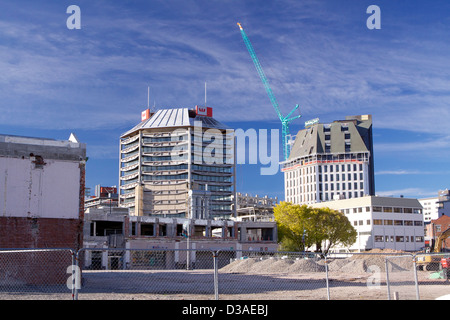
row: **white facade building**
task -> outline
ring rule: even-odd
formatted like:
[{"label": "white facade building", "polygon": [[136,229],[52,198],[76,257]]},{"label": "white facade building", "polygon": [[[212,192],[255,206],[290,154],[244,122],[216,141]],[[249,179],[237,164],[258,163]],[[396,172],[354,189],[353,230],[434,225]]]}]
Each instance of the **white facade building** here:
[{"label": "white facade building", "polygon": [[337,248],[337,250],[346,251],[363,251],[377,248],[382,249],[390,249],[406,251],[419,251],[424,245],[424,233],[422,207],[417,199],[368,196],[357,198],[332,201],[324,203],[319,203],[311,205],[313,207],[327,207],[341,212],[345,214],[358,233],[356,242],[349,248]]},{"label": "white facade building", "polygon": [[374,195],[373,146],[372,139],[372,121],[370,115],[348,117],[344,120],[336,121],[330,124],[322,124],[318,123],[298,132],[289,157],[287,161],[281,163],[285,178],[285,201],[297,204],[311,204],[325,201],[356,198],[368,195]]},{"label": "white facade building", "polygon": [[438,219],[439,215],[438,214],[438,210],[439,206],[438,201],[439,201],[438,197],[430,197],[432,198],[428,198],[418,199],[421,204],[423,207],[423,212],[424,222],[428,224],[431,220]]},{"label": "white facade building", "polygon": [[427,223],[432,222],[430,221],[438,219],[444,215],[450,216],[450,191],[447,189],[443,190],[438,190],[438,197],[424,198],[418,200],[422,204],[424,213],[424,222]]}]

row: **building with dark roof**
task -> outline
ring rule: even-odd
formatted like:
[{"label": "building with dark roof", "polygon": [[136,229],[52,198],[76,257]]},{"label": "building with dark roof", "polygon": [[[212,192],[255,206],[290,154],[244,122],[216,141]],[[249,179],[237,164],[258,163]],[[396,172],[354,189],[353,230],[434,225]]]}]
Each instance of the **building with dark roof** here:
[{"label": "building with dark roof", "polygon": [[287,201],[297,204],[309,204],[336,199],[346,199],[375,194],[372,125],[372,115],[361,115],[359,116],[349,116],[344,120],[339,120],[327,124],[315,123],[298,132],[292,147],[289,159],[281,163],[285,178],[285,197]]}]

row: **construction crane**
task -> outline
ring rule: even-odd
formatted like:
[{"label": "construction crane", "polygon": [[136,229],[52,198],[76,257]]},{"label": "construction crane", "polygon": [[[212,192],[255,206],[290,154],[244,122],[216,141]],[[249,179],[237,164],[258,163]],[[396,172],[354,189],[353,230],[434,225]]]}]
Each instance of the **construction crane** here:
[{"label": "construction crane", "polygon": [[287,160],[289,158],[290,150],[290,135],[289,124],[294,120],[301,117],[301,115],[293,116],[294,111],[298,109],[299,105],[298,104],[291,110],[287,116],[283,116],[280,110],[278,103],[261,66],[251,43],[240,23],[237,23],[240,29],[241,34],[248,51],[251,57],[262,82],[271,102],[271,103],[277,114],[282,124],[282,136],[283,152],[284,160]]}]

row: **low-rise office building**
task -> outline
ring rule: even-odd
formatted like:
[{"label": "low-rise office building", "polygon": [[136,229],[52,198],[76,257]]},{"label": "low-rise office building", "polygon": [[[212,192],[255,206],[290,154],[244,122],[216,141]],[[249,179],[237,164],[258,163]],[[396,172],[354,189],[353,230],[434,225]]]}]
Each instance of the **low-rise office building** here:
[{"label": "low-rise office building", "polygon": [[336,250],[345,251],[364,251],[377,248],[382,249],[391,249],[405,251],[420,251],[424,246],[424,232],[422,207],[417,199],[370,196],[358,197],[360,198],[338,200],[314,204],[310,205],[313,207],[327,207],[344,213],[356,230],[358,235],[355,243],[349,248],[336,248]]}]

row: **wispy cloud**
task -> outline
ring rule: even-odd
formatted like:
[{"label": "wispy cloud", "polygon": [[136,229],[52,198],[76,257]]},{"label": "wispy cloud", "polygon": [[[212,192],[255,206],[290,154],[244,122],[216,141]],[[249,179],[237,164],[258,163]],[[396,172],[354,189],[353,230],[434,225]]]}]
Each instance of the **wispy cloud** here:
[{"label": "wispy cloud", "polygon": [[378,196],[393,197],[397,197],[401,196],[415,198],[422,198],[426,197],[435,196],[437,195],[437,190],[430,190],[419,188],[405,188],[403,189],[379,191],[375,192]]},{"label": "wispy cloud", "polygon": [[[370,113],[374,115],[374,124],[380,128],[394,128],[415,131],[449,133],[450,112],[446,104],[450,82],[447,65],[449,48],[441,28],[435,30],[440,37],[432,37],[419,32],[414,35],[415,25],[409,26],[407,32],[400,21],[396,24],[398,34],[380,38],[366,30],[355,32],[354,25],[360,22],[353,13],[342,20],[345,10],[314,1],[259,6],[236,2],[236,6],[213,3],[199,5],[196,1],[170,2],[160,1],[142,11],[129,9],[127,15],[110,3],[93,4],[81,3],[83,15],[83,25],[80,31],[67,32],[63,23],[58,26],[60,12],[47,11],[43,18],[23,11],[21,21],[0,21],[0,34],[5,40],[0,51],[2,109],[11,109],[0,117],[1,123],[28,121],[28,125],[44,127],[54,123],[75,128],[111,126],[111,114],[120,125],[131,123],[131,117],[121,115],[133,112],[146,102],[146,86],[151,85],[152,99],[161,107],[202,104],[204,81],[208,82],[208,102],[216,107],[215,114],[223,121],[269,121],[277,118],[245,48],[236,25],[239,20],[244,23],[284,113],[298,103],[304,118],[320,117],[327,121],[349,114]],[[19,118],[20,113],[28,109],[45,115],[37,121]],[[269,8],[275,17],[282,15],[283,19],[268,16]],[[440,47],[435,52],[427,48]],[[265,22],[260,21],[264,12]],[[427,40],[427,46],[420,45]]]},{"label": "wispy cloud", "polygon": [[450,172],[436,172],[430,171],[412,170],[386,170],[382,171],[378,171],[374,173],[377,175],[430,175],[449,174]]}]

